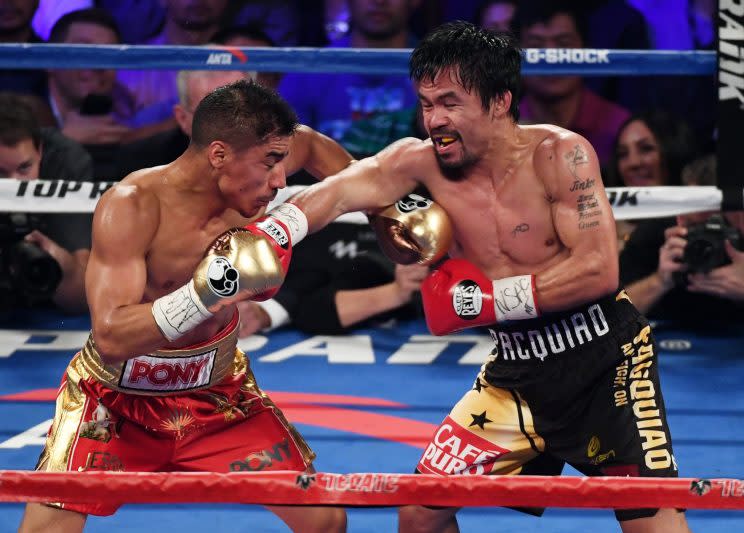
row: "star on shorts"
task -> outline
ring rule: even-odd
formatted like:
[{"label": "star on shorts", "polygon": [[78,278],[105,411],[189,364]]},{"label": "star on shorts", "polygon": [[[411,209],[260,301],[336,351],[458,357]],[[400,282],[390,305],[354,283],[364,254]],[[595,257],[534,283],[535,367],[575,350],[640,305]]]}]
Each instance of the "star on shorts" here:
[{"label": "star on shorts", "polygon": [[469,425],[469,427],[476,425],[480,427],[483,431],[485,423],[493,422],[486,417],[486,411],[482,411],[484,412],[479,415],[471,414],[469,415],[474,419]]}]

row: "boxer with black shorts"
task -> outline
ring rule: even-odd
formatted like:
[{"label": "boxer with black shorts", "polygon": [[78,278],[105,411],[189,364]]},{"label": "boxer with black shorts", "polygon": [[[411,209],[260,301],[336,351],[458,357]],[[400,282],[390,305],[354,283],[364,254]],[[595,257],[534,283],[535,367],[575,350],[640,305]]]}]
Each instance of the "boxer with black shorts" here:
[{"label": "boxer with black shorts", "polygon": [[[97,205],[93,223],[93,243],[86,274],[86,289],[93,330],[85,345],[68,366],[59,389],[55,417],[36,469],[43,471],[260,471],[279,470],[312,471],[314,453],[256,382],[244,353],[237,349],[238,300],[270,298],[282,284],[293,246],[307,230],[294,205],[279,206],[274,214],[256,219],[286,182],[286,176],[302,168],[321,178],[348,166],[352,157],[334,141],[298,123],[294,110],[274,92],[243,80],[215,89],[200,102],[194,114],[190,145],[183,155],[170,164],[134,172],[106,192]],[[87,514],[110,515],[116,505],[50,503],[28,503],[20,532],[82,532]],[[321,533],[346,531],[346,513],[340,508],[285,506],[270,508],[294,531]]]},{"label": "boxer with black shorts", "polygon": [[[428,326],[434,334],[441,335],[476,326],[488,326],[497,345],[476,380],[435,433],[418,466],[420,472],[444,474],[558,474],[566,461],[588,475],[677,476],[677,472],[658,379],[655,344],[648,324],[619,287],[615,225],[593,147],[580,135],[552,125],[519,126],[518,92],[520,85],[521,52],[508,35],[495,33],[464,22],[451,22],[432,31],[411,54],[410,72],[419,95],[428,140],[403,139],[289,199],[304,215],[312,233],[345,212],[360,210],[375,213],[374,223],[392,256],[401,262],[428,262],[432,247],[445,246],[450,258],[435,266],[421,287]],[[624,533],[688,531],[684,514],[672,509],[644,509],[616,512]],[[408,505],[400,509],[400,532],[457,532],[456,509],[433,509]],[[412,218],[398,199],[423,185],[452,224],[452,245],[419,227],[421,220],[442,214],[422,204],[419,215]]]}]

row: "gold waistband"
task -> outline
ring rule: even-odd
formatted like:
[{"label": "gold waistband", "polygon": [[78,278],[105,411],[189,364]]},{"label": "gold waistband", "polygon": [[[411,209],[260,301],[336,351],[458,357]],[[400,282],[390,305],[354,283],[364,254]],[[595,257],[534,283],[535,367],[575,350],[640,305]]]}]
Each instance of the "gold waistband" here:
[{"label": "gold waistband", "polygon": [[147,395],[173,395],[211,387],[219,383],[236,369],[237,320],[233,320],[225,329],[208,342],[192,347],[170,350],[159,350],[115,363],[104,363],[97,350],[91,333],[79,354],[77,363],[82,365],[89,375],[109,388],[130,394]]}]

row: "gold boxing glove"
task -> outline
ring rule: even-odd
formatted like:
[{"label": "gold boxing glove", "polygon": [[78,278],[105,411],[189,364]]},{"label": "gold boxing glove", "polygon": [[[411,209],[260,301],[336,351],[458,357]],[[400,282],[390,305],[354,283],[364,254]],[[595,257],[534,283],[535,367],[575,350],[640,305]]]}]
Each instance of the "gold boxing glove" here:
[{"label": "gold boxing glove", "polygon": [[452,227],[447,213],[437,204],[428,198],[412,193],[392,205],[385,208],[370,217],[370,223],[377,236],[380,247],[387,257],[395,263],[407,265],[415,263],[426,265],[434,264],[447,253],[452,243]]},{"label": "gold boxing glove", "polygon": [[242,228],[234,228],[223,233],[214,241],[195,270],[191,280],[185,285],[153,302],[152,312],[160,330],[169,341],[173,341],[209,318],[217,311],[225,306],[240,300],[245,300],[282,285],[285,275],[285,266],[280,259],[272,242],[265,234]]}]

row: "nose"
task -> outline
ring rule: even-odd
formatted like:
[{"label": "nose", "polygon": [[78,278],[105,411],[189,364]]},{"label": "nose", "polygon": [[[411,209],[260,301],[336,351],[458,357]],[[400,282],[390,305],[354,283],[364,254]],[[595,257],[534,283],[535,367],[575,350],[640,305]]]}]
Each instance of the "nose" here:
[{"label": "nose", "polygon": [[281,189],[286,187],[286,172],[283,164],[276,164],[270,172],[269,184],[272,189]]},{"label": "nose", "polygon": [[434,108],[428,112],[427,123],[428,121],[428,129],[430,132],[442,127],[446,126],[449,122],[445,108]]},{"label": "nose", "polygon": [[634,149],[630,149],[626,157],[626,165],[631,168],[636,168],[642,165],[642,159],[638,151]]}]

